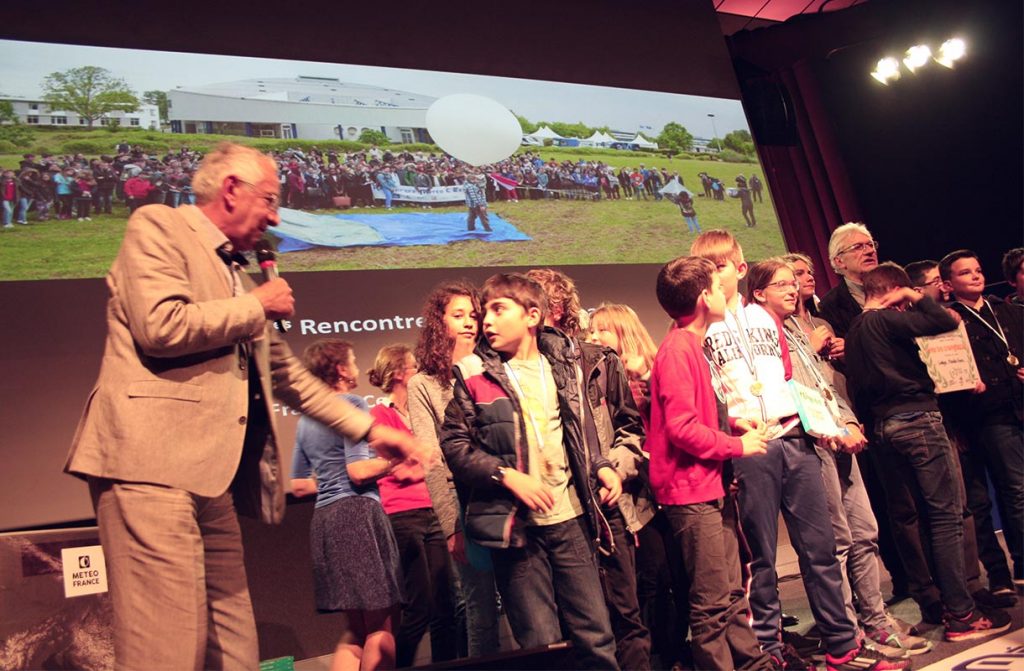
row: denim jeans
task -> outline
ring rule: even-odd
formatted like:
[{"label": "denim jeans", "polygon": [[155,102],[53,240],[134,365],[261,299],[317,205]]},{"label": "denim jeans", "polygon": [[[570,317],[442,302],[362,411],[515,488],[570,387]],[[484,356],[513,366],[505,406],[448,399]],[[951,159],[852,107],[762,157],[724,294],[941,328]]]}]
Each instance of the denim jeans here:
[{"label": "denim jeans", "polygon": [[492,551],[496,580],[514,636],[521,647],[530,648],[551,644],[562,640],[559,615],[574,647],[577,669],[618,669],[615,653],[615,645],[608,614],[604,601],[595,550],[589,539],[585,519],[581,516],[572,520],[552,525],[531,525],[526,528],[527,539],[525,547]]},{"label": "denim jeans", "polygon": [[821,473],[821,465],[811,439],[801,432],[798,436],[777,438],[768,442],[766,454],[733,460],[733,469],[739,484],[739,504],[742,532],[752,555],[749,600],[753,616],[753,629],[765,652],[781,657],[781,607],[776,570],[779,512],[783,516],[797,555],[807,597],[827,651],[835,656],[845,654],[856,645],[856,630],[847,615],[843,601],[841,570],[835,556],[835,541],[828,509],[822,504],[826,499]]},{"label": "denim jeans", "polygon": [[460,641],[464,630],[466,642],[466,652],[470,658],[493,654],[500,649],[499,612],[494,570],[478,568],[471,563],[452,562],[457,575],[456,616],[460,621]]},{"label": "denim jeans", "polygon": [[27,223],[28,212],[30,211],[33,200],[26,197],[21,197],[19,200],[19,206],[17,216],[17,222],[23,224]]},{"label": "denim jeans", "polygon": [[15,201],[7,201],[3,201],[2,218],[2,222],[3,226],[8,227],[13,225],[13,218],[15,207]]},{"label": "denim jeans", "polygon": [[963,512],[964,508],[958,471],[952,461],[954,457],[939,411],[898,413],[876,422],[876,434],[880,440],[877,449],[898,457],[908,464],[919,490],[930,532],[930,557],[934,568],[933,576],[945,608],[955,615],[963,615],[975,607],[966,583],[963,546],[964,540]]},{"label": "denim jeans", "polygon": [[1012,582],[1005,555],[995,539],[987,481],[991,479],[1002,524],[1004,538],[1014,565],[1014,575],[1020,579],[1024,570],[1024,483],[1024,445],[1020,423],[1010,411],[1002,415],[978,418],[976,426],[968,435],[968,449],[960,454],[967,491],[967,504],[975,519],[979,553],[989,575],[990,586],[1008,586]]},{"label": "denim jeans", "polygon": [[687,574],[692,577],[689,595],[693,664],[697,669],[722,671],[770,668],[770,657],[762,651],[748,621],[749,607],[744,594],[735,524],[735,512],[724,508],[733,504],[731,498],[686,505],[666,505],[664,509],[682,556]]},{"label": "denim jeans", "polygon": [[616,646],[616,657],[621,668],[633,671],[646,671],[650,670],[651,634],[642,622],[638,600],[634,536],[628,532],[622,513],[616,508],[603,511],[608,520],[617,551],[609,555],[599,555],[599,570]]},{"label": "denim jeans", "polygon": [[829,448],[816,445],[815,449],[821,461],[821,471],[836,543],[836,556],[842,569],[843,583],[843,595],[847,612],[852,622],[856,625],[859,617],[853,607],[852,595],[856,594],[861,619],[867,626],[880,627],[887,625],[880,585],[878,527],[861,476],[857,462],[853,455],[834,452]]},{"label": "denim jeans", "polygon": [[93,195],[93,205],[97,214],[103,213],[110,214],[112,211],[112,193],[110,192],[97,190]]},{"label": "denim jeans", "polygon": [[397,666],[401,668],[412,666],[418,644],[429,627],[431,638],[432,662],[447,661],[456,658],[457,650],[451,571],[446,542],[432,507],[393,513],[388,516],[398,546],[403,577],[403,590],[407,604],[403,607],[400,628],[396,634]]}]

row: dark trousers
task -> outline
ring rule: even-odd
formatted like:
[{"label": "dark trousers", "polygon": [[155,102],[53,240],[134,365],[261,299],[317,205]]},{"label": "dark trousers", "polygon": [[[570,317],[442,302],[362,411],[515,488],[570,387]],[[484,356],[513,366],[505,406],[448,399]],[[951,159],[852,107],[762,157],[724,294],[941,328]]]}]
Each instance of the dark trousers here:
[{"label": "dark trousers", "polygon": [[967,449],[960,454],[966,488],[967,506],[975,520],[979,554],[988,572],[990,585],[996,587],[1011,586],[1011,577],[1005,555],[995,536],[991,513],[992,504],[987,485],[991,479],[997,502],[1007,547],[1013,560],[1015,577],[1024,577],[1024,558],[1022,554],[1024,542],[1024,444],[1020,422],[1011,412],[978,418],[967,438]]},{"label": "dark trousers", "polygon": [[742,582],[734,513],[724,514],[725,499],[686,505],[667,505],[664,509],[684,561],[686,572],[691,578],[689,596],[692,655],[695,668],[706,670],[758,669],[771,667],[770,657],[762,651],[748,621],[749,609]]},{"label": "dark trousers", "polygon": [[650,660],[651,646],[650,632],[643,624],[638,603],[634,537],[626,528],[625,520],[618,509],[605,510],[617,551],[610,555],[599,554],[599,568],[605,600],[616,645],[616,659],[622,669],[646,671],[651,668]]},{"label": "dark trousers", "polygon": [[[941,603],[940,592],[933,578],[935,569],[932,559],[929,525],[927,515],[922,516],[919,511],[926,511],[926,504],[919,488],[911,464],[899,454],[872,446],[866,452],[883,488],[887,521],[897,542],[896,548],[901,570],[906,578],[909,593],[923,609]],[[966,507],[962,513],[964,533],[963,549],[965,578],[971,594],[981,588],[978,548],[975,541],[975,522]],[[957,459],[952,459],[951,464],[956,470],[957,485],[964,498],[963,480]]]},{"label": "dark trousers", "polygon": [[[891,520],[888,500],[873,450],[870,448],[857,454],[855,458],[861,471],[862,478],[878,527],[878,545],[880,558],[891,579],[892,587],[892,594],[904,596],[910,593],[908,576],[901,554],[901,546],[908,541],[896,539],[896,530]],[[920,539],[913,541],[920,547]]]},{"label": "dark trousers", "polygon": [[661,660],[661,668],[667,668],[689,656],[687,646],[689,627],[689,579],[685,569],[679,546],[675,541],[667,518],[662,508],[638,534],[639,546],[636,554],[637,566],[637,589],[643,623],[651,631],[652,650]]},{"label": "dark trousers", "polygon": [[574,646],[576,666],[581,669],[619,669],[615,656],[615,645],[608,614],[603,597],[595,550],[590,541],[585,520],[581,516],[569,521],[550,525],[525,527],[527,539],[525,547],[494,550],[492,554],[496,581],[514,635],[521,648],[531,648],[550,644],[562,640],[559,616]]},{"label": "dark trousers", "polygon": [[446,541],[433,509],[424,508],[390,514],[389,518],[399,550],[406,604],[402,611],[401,624],[396,636],[397,666],[401,668],[413,665],[417,647],[425,632],[430,628],[432,661],[437,662],[454,659],[457,654],[457,633],[452,595],[452,579]]},{"label": "dark trousers", "polygon": [[489,217],[486,205],[482,206],[469,207],[467,215],[467,231],[474,231],[476,219],[479,218],[481,225],[485,231],[490,231],[492,230],[489,224]]},{"label": "dark trousers", "polygon": [[930,557],[933,568],[933,576],[945,608],[957,616],[973,610],[974,604],[968,590],[965,574],[964,551],[963,499],[954,455],[943,425],[941,413],[935,411],[898,413],[876,422],[876,434],[880,441],[876,447],[882,456],[895,464],[904,463],[903,471],[911,474],[921,496],[930,531]]},{"label": "dark trousers", "polygon": [[798,558],[806,594],[827,651],[835,655],[844,654],[856,645],[856,631],[846,612],[843,598],[841,569],[835,556],[835,542],[821,472],[821,465],[811,439],[801,432],[798,436],[779,438],[768,442],[767,454],[735,460],[732,465],[739,484],[739,504],[742,532],[752,554],[749,600],[753,616],[753,629],[765,652],[781,657],[781,603],[779,599],[776,560],[778,533],[778,516],[781,511]]}]

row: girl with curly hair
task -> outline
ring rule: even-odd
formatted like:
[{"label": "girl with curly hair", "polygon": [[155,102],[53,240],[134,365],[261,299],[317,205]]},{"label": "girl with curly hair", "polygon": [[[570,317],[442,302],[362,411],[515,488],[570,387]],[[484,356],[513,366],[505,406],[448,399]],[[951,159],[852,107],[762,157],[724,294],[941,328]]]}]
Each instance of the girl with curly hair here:
[{"label": "girl with curly hair", "polygon": [[465,280],[439,284],[429,295],[423,310],[424,323],[415,351],[420,370],[408,382],[408,403],[411,428],[418,440],[432,448],[438,460],[426,475],[426,483],[456,569],[460,594],[465,607],[465,626],[468,643],[468,654],[473,657],[493,653],[499,649],[498,613],[493,571],[486,550],[465,541],[460,520],[460,510],[451,473],[444,461],[438,438],[446,407],[453,397],[453,364],[473,352],[479,332],[480,305],[476,288]]}]

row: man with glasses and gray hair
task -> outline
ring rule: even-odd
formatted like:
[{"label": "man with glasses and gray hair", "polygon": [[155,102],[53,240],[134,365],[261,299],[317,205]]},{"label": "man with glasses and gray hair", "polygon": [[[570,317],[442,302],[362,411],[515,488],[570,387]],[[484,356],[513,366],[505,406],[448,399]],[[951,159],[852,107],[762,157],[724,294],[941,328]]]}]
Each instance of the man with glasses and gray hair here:
[{"label": "man with glasses and gray hair", "polygon": [[410,455],[421,451],[412,437],[373,423],[369,415],[341,400],[298,361],[271,323],[294,314],[293,292],[284,279],[273,278],[257,286],[242,268],[247,262],[239,253],[253,249],[269,227],[278,225],[279,184],[274,161],[254,149],[226,143],[208,155],[193,179],[197,206],[142,206],[130,217],[120,249],[108,275],[107,340],[99,376],[73,440],[65,471],[88,480],[106,560],[114,618],[114,648],[116,669],[255,669],[258,665],[257,635],[243,560],[241,534],[235,511],[277,524],[285,514],[285,467],[274,423],[273,396],[353,440],[369,439],[379,453]]},{"label": "man with glasses and gray hair", "polygon": [[832,326],[837,337],[844,338],[853,319],[862,311],[865,299],[862,281],[862,276],[878,265],[877,249],[878,245],[867,228],[862,223],[850,222],[840,226],[833,231],[828,246],[828,255],[834,271],[842,277],[842,281],[822,298],[819,308],[822,317]]}]

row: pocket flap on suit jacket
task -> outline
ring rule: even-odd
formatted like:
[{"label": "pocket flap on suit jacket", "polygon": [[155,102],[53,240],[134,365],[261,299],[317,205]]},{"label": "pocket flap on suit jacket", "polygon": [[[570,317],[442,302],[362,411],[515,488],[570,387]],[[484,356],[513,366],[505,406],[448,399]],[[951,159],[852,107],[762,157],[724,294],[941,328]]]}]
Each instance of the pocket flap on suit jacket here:
[{"label": "pocket flap on suit jacket", "polygon": [[197,385],[158,380],[144,380],[130,383],[127,388],[127,395],[131,398],[163,398],[197,402],[201,401],[203,389]]}]

